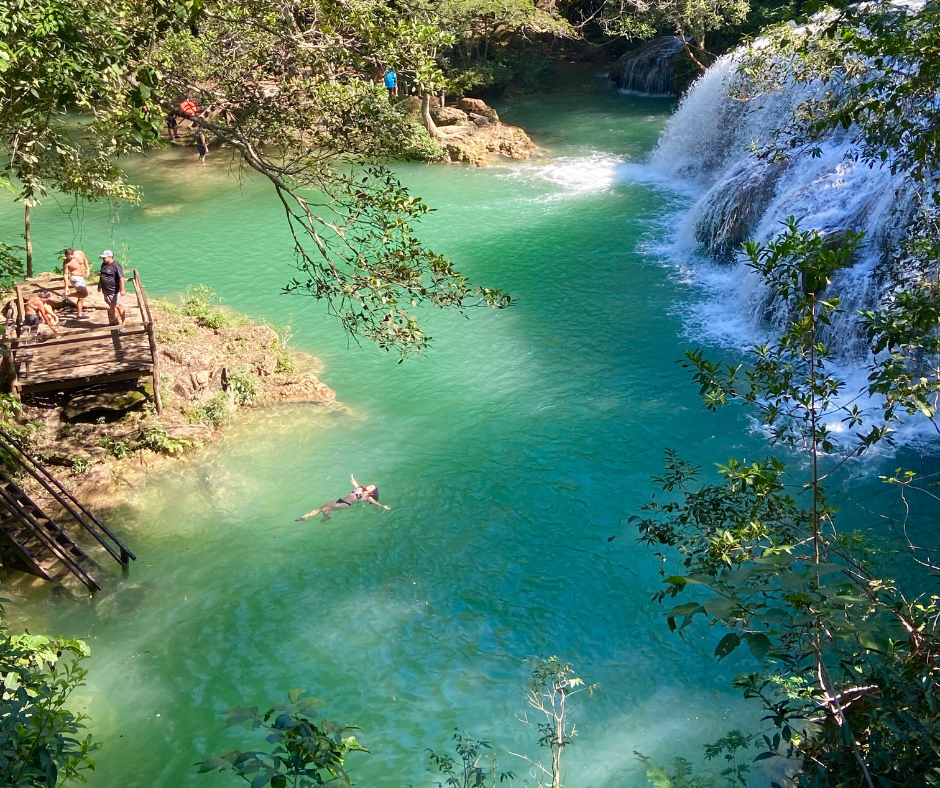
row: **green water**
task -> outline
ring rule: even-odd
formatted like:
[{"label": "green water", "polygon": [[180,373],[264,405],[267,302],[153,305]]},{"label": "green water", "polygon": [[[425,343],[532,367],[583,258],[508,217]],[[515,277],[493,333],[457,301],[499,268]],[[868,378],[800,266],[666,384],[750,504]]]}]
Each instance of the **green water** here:
[{"label": "green water", "polygon": [[[506,748],[533,753],[535,736],[517,721],[528,656],[558,653],[604,689],[580,711],[580,739],[568,757],[569,786],[629,785],[637,776],[634,749],[662,758],[694,753],[696,744],[749,721],[752,712],[727,689],[727,680],[742,663],[713,666],[714,636],[699,630],[684,644],[666,630],[662,609],[648,601],[658,582],[656,559],[635,542],[624,519],[648,498],[664,447],[681,447],[687,459],[707,466],[732,454],[752,456],[767,450],[740,413],[704,414],[677,360],[689,343],[679,314],[694,293],[653,257],[637,251],[681,200],[663,189],[622,179],[603,187],[610,156],[639,163],[651,148],[674,106],[665,100],[619,95],[589,71],[564,72],[554,92],[499,105],[504,119],[524,125],[548,152],[545,160],[490,168],[403,165],[402,178],[438,210],[423,226],[422,235],[476,281],[512,292],[517,304],[509,311],[427,316],[436,343],[429,356],[398,365],[372,348],[351,345],[316,303],[279,294],[290,274],[291,246],[279,209],[262,183],[237,180],[219,153],[203,168],[176,150],[155,154],[132,168],[145,193],[144,205],[112,215],[100,208],[73,210],[50,201],[35,213],[36,257],[45,264],[66,244],[92,252],[124,246],[153,294],[177,292],[194,283],[209,283],[233,308],[283,323],[293,314],[298,346],[318,355],[345,411],[292,405],[258,412],[239,420],[222,443],[146,483],[112,524],[140,556],[125,580],[115,575],[94,602],[78,602],[39,592],[13,606],[32,629],[86,637],[93,648],[89,682],[79,699],[103,748],[91,786],[229,785],[227,776],[195,776],[193,763],[206,755],[256,743],[248,732],[223,730],[223,711],[231,705],[263,705],[300,686],[327,700],[331,717],[359,724],[372,754],[350,760],[358,783],[377,786],[430,785],[424,749],[444,747],[455,725]],[[295,524],[294,517],[348,491],[349,473],[379,486],[392,511],[358,508],[321,522]],[[11,206],[0,215],[3,238],[20,232]],[[503,767],[526,771],[506,755]]]}]

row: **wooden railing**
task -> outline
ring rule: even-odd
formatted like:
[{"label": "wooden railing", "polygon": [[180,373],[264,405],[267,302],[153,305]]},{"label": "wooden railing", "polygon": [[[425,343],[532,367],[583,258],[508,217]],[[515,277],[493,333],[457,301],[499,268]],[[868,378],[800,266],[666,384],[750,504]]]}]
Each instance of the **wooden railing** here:
[{"label": "wooden railing", "polygon": [[0,428],[0,448],[8,452],[18,463],[23,470],[39,483],[41,487],[59,503],[76,521],[87,532],[117,561],[123,566],[127,566],[130,560],[136,560],[136,556],[90,511],[69,491],[36,459],[32,456],[13,438],[4,430]]}]

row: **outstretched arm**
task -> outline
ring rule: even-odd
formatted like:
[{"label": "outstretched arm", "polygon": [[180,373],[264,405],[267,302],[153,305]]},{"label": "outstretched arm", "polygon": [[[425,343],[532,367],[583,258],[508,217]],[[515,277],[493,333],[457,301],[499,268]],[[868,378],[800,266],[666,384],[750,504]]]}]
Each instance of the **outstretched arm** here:
[{"label": "outstretched arm", "polygon": [[350,475],[351,482],[354,488],[359,488],[360,486],[358,482],[355,479],[353,474]]},{"label": "outstretched arm", "polygon": [[370,496],[368,499],[370,503],[390,511],[391,507],[390,506],[384,505],[379,502]]}]

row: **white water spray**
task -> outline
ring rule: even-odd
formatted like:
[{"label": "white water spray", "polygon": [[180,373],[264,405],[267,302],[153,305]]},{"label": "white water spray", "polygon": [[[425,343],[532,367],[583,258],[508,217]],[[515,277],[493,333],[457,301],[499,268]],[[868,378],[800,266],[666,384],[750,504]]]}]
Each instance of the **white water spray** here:
[{"label": "white water spray", "polygon": [[723,276],[728,291],[722,299],[725,308],[745,317],[755,330],[781,328],[786,315],[740,258],[740,245],[748,238],[765,242],[780,231],[786,218],[795,215],[803,229],[815,229],[834,238],[848,231],[865,231],[865,242],[853,267],[837,274],[828,293],[839,296],[844,312],[835,319],[830,338],[846,362],[866,359],[868,350],[858,334],[857,311],[875,305],[879,290],[872,276],[886,239],[892,237],[902,214],[897,195],[903,180],[886,169],[854,160],[849,134],[840,130],[821,142],[816,155],[800,151],[783,163],[759,158],[754,152],[771,143],[776,130],[785,126],[797,104],[826,89],[826,85],[787,83],[777,92],[746,103],[733,95],[739,54],[724,55],[689,91],[661,138],[652,158],[652,167],[662,174],[697,183],[704,193],[684,219],[672,253],[684,258],[703,254],[733,267]]}]

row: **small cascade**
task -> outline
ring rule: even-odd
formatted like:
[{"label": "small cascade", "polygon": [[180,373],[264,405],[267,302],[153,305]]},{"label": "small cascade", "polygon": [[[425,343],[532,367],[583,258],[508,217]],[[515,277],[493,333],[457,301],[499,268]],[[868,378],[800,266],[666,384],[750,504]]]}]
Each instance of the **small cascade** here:
[{"label": "small cascade", "polygon": [[677,61],[684,51],[683,40],[675,36],[666,36],[653,40],[626,54],[616,61],[610,70],[609,76],[621,89],[649,94],[668,95],[676,95],[675,81]]},{"label": "small cascade", "polygon": [[681,258],[703,253],[718,262],[737,266],[729,278],[732,289],[723,296],[727,307],[748,318],[757,330],[780,329],[787,316],[741,259],[740,246],[748,238],[766,242],[781,230],[782,224],[790,215],[798,218],[801,227],[837,237],[849,231],[865,231],[865,241],[853,267],[835,276],[829,294],[839,296],[844,312],[832,323],[830,339],[848,360],[867,356],[868,350],[858,333],[857,311],[875,305],[880,291],[873,274],[887,239],[895,234],[905,214],[905,199],[897,197],[904,182],[886,167],[873,167],[854,159],[848,131],[834,132],[812,153],[799,151],[781,163],[759,157],[755,152],[772,143],[774,131],[786,125],[797,104],[827,89],[825,84],[788,84],[776,93],[748,103],[734,95],[739,55],[735,53],[720,58],[692,87],[661,137],[650,164],[661,175],[696,184],[702,194],[687,215],[674,250]]}]

